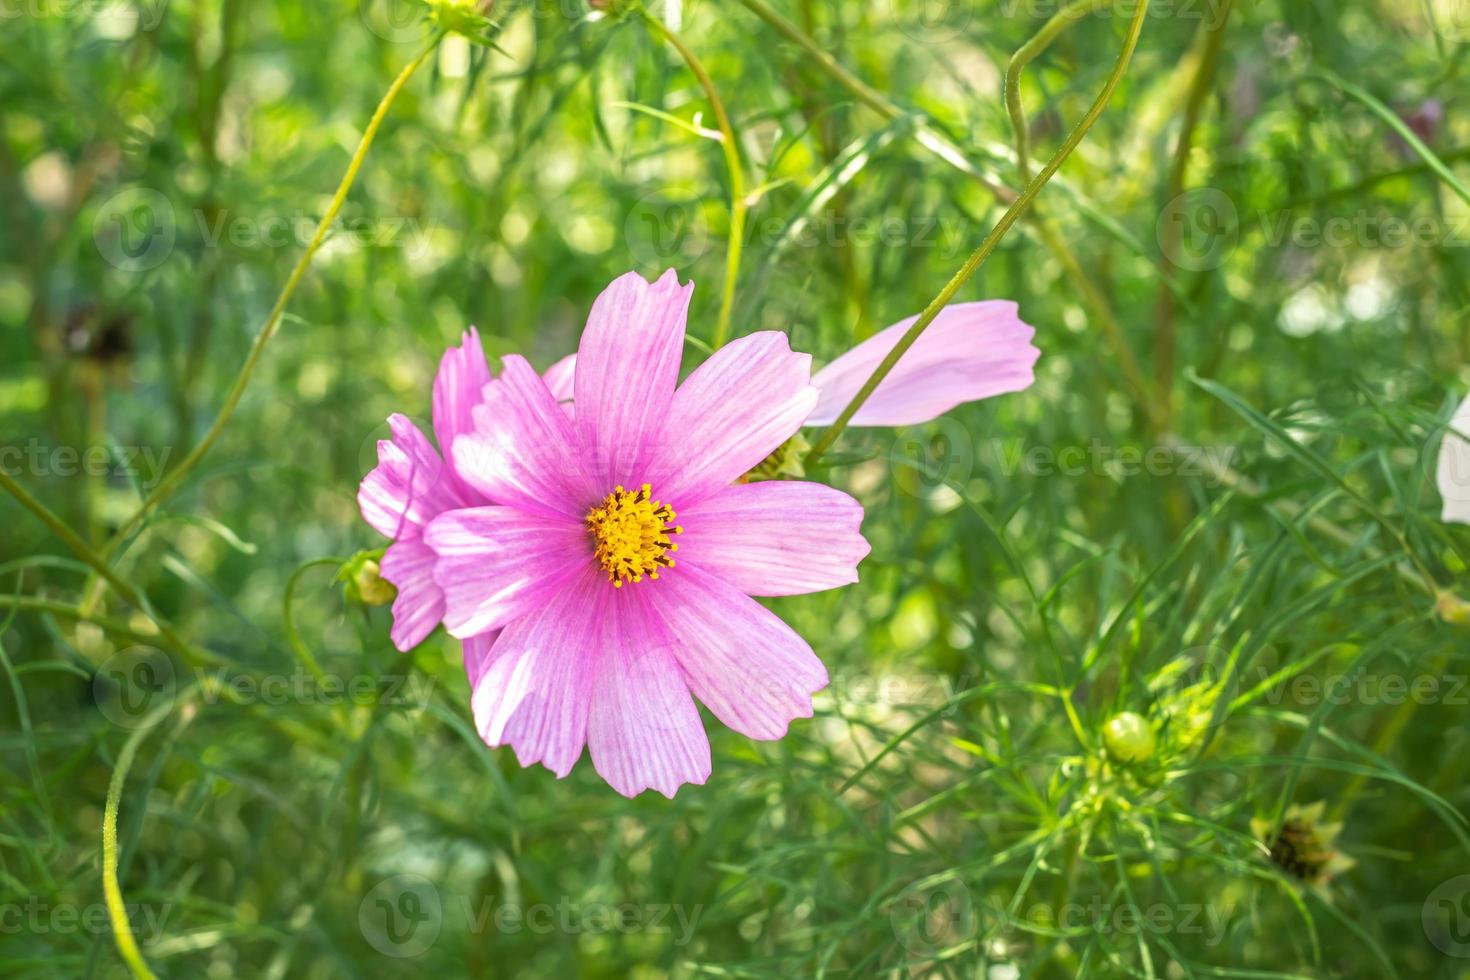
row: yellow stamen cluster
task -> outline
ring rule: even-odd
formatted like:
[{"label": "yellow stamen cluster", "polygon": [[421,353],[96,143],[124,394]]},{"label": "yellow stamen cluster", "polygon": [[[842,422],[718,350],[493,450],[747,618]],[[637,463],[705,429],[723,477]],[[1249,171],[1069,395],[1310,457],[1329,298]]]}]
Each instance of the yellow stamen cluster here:
[{"label": "yellow stamen cluster", "polygon": [[661,568],[674,567],[674,559],[669,555],[679,547],[670,540],[670,535],[682,533],[682,527],[673,524],[675,513],[670,507],[652,499],[650,484],[644,484],[637,492],[630,492],[620,485],[586,515],[585,522],[595,541],[595,556],[615,588],[621,588],[626,581],[641,582],[644,576],[657,580]]}]

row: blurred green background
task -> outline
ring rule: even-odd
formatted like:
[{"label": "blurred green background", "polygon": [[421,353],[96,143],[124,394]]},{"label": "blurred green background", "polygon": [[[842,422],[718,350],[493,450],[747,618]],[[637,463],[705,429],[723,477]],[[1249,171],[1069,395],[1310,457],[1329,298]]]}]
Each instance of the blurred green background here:
[{"label": "blurred green background", "polygon": [[[873,549],[856,587],[773,604],[829,665],[834,684],[783,742],[755,744],[708,721],[716,761],[708,785],[624,801],[583,762],[564,782],[481,744],[471,727],[458,643],[440,632],[408,656],[390,648],[387,610],[348,603],[328,561],[383,544],[356,514],[355,491],[394,410],[424,420],[439,354],[473,323],[493,355],[521,351],[540,369],[571,351],[596,293],[628,268],[694,279],[691,335],[710,340],[725,272],[731,189],[708,103],[686,64],[639,20],[563,1],[495,4],[495,48],[450,36],[404,90],[221,441],[113,565],[162,615],[223,665],[199,672],[10,497],[0,494],[4,674],[0,709],[0,973],[18,977],[126,976],[104,914],[100,851],[104,799],[122,747],[156,708],[122,792],[120,884],[144,958],[160,977],[667,977],[1470,977],[1468,633],[1435,614],[1435,587],[1470,596],[1470,533],[1440,523],[1433,462],[1443,428],[1470,383],[1470,177],[1465,72],[1470,10],[1461,0],[1154,0],[1134,60],[1101,122],[959,297],[1016,299],[1043,352],[1035,387],[904,431],[851,431],[817,475],[860,496]],[[0,465],[93,546],[100,546],[210,425],[387,85],[432,34],[422,8],[411,3],[15,0],[0,9]],[[709,71],[739,138],[750,204],[733,330],[780,329],[821,362],[930,301],[1023,187],[1001,85],[1008,59],[1061,8],[1050,0],[836,3],[779,0],[776,11],[889,103],[868,105],[747,2],[658,7]],[[1029,67],[1021,89],[1033,159],[1044,160],[1086,110],[1116,62],[1132,2],[1089,10]],[[1331,840],[1288,806],[1321,801],[1355,867],[1325,881],[1282,856],[1287,839]],[[1142,715],[1157,744],[1128,761],[1103,743],[1104,723],[1121,710]],[[312,678],[299,644],[355,697]]]}]

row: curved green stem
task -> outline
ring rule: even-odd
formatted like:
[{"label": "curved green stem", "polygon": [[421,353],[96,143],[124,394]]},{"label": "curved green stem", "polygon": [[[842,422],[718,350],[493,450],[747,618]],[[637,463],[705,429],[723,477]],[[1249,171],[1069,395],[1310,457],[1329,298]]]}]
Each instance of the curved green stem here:
[{"label": "curved green stem", "polygon": [[301,577],[308,571],[316,567],[327,565],[339,567],[343,564],[343,559],[334,557],[324,557],[305,562],[296,569],[288,580],[284,593],[282,611],[284,629],[288,643],[307,669],[318,682],[325,682],[326,676],[315,655],[302,639],[296,625],[292,607],[296,588]]},{"label": "curved green stem", "polygon": [[731,316],[744,243],[744,228],[749,204],[746,193],[743,167],[736,138],[725,107],[716,90],[710,77],[696,56],[672,30],[641,6],[639,12],[652,31],[672,46],[679,54],[695,77],[710,102],[721,137],[721,147],[729,174],[731,197],[731,210],[725,273],[720,306],[712,345],[716,350],[728,340]]},{"label": "curved green stem", "polygon": [[144,959],[134,937],[118,879],[119,855],[117,826],[121,794],[134,758],[141,743],[162,715],[174,709],[171,702],[157,708],[127,740],[120,753],[110,781],[105,807],[102,835],[103,865],[102,873],[105,903],[118,952],[136,980],[156,980]]},{"label": "curved green stem", "polygon": [[200,462],[218,439],[237,408],[267,343],[275,334],[288,304],[341,209],[386,115],[409,79],[436,48],[443,36],[440,32],[423,51],[403,68],[388,89],[364,130],[358,146],[338,187],[311,240],[290,274],[210,428],[179,465],[167,475],[107,543],[102,552],[103,558],[110,558],[119,545],[135,532],[150,513],[172,494]]},{"label": "curved green stem", "polygon": [[1140,36],[1148,7],[1148,0],[1140,0],[1129,25],[1122,51],[1102,90],[1087,113],[1042,170],[1027,186],[972,255],[923,311],[914,323],[874,371],[832,425],[822,435],[805,458],[806,466],[811,467],[835,441],[853,417],[887,375],[984,261],[989,257],[1009,230],[1029,208],[1041,190],[1081,142],[1105,109],[1130,62]]},{"label": "curved green stem", "polygon": [[1075,22],[1101,8],[1111,8],[1114,0],[1078,0],[1056,14],[1027,42],[1011,56],[1005,76],[1005,103],[1014,129],[1018,168],[1023,180],[1030,177],[1028,128],[1020,100],[1019,79],[1025,67],[1048,48],[1059,35]]},{"label": "curved green stem", "polygon": [[[1101,325],[1116,353],[1119,366],[1127,383],[1151,428],[1158,430],[1160,422],[1141,368],[1121,325],[1102,292],[1082,268],[1076,257],[1057,230],[1039,209],[1030,216],[1043,243],[1051,250]],[[1051,46],[1060,34],[1085,16],[1110,5],[1111,0],[1079,0],[1058,12],[1029,40],[1013,54],[1008,64],[1004,84],[1006,106],[1013,127],[1018,170],[1023,180],[1030,179],[1029,130],[1020,97],[1020,79],[1025,68]]]}]

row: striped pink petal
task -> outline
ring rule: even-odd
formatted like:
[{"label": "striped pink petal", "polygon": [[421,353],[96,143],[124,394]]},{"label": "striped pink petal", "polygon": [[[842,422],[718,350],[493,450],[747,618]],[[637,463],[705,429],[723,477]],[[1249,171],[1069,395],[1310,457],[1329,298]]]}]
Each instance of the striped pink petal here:
[{"label": "striped pink petal", "polygon": [[395,414],[389,420],[393,439],[378,442],[379,464],[364,479],[359,489],[358,499],[361,512],[367,523],[384,536],[396,538],[407,529],[416,531],[441,511],[469,503],[445,472],[440,457],[420,430],[406,416]]},{"label": "striped pink petal", "polygon": [[[1035,330],[1019,319],[1017,305],[1007,300],[955,304],[944,309],[900,360],[850,421],[857,426],[897,426],[927,422],[962,403],[1023,390],[1032,384],[1039,351],[1031,343]],[[807,422],[811,425],[831,425],[917,318],[911,317],[890,326],[834,360],[812,377],[822,396]]]},{"label": "striped pink petal", "polygon": [[570,420],[542,380],[522,357],[506,356],[502,375],[484,390],[484,401],[473,409],[474,430],[455,439],[451,454],[456,471],[465,482],[491,502],[546,514],[557,514],[581,519],[595,496],[578,452],[578,442]]},{"label": "striped pink petal", "polygon": [[685,530],[679,537],[678,568],[693,567],[709,571],[747,595],[766,596],[795,595],[826,590],[857,582],[857,565],[871,549],[859,530],[864,513],[860,504],[847,494],[822,484],[792,481],[770,481],[730,486],[677,514]]},{"label": "striped pink petal", "polygon": [[692,283],[682,287],[672,269],[651,285],[634,271],[617,278],[595,301],[582,336],[574,380],[574,415],[583,453],[593,475],[608,488],[621,483],[636,484],[670,406],[677,383]]},{"label": "striped pink petal", "polygon": [[522,766],[541,763],[561,778],[569,772],[582,753],[586,738],[592,689],[591,674],[600,644],[604,608],[610,598],[606,583],[588,567],[547,602],[503,631],[486,655],[478,676],[473,678],[471,706],[478,732],[489,746],[512,745]]},{"label": "striped pink petal", "polygon": [[677,638],[672,648],[692,692],[724,725],[751,738],[773,740],[784,736],[792,719],[812,717],[812,694],[828,685],[827,671],[806,642],[774,614],[731,585],[696,568],[681,566],[662,580],[658,608],[671,635]]},{"label": "striped pink petal", "polygon": [[508,507],[490,506],[449,511],[434,519],[424,530],[424,541],[437,555],[433,575],[444,595],[443,623],[450,634],[461,638],[508,626],[557,594],[574,574],[591,564],[591,547],[584,527],[563,517],[529,513]]},{"label": "striped pink petal", "polygon": [[651,787],[670,799],[684,783],[703,784],[711,773],[710,744],[675,654],[675,642],[652,607],[656,597],[636,585],[614,591],[604,582],[604,593],[610,593],[601,618],[602,632],[593,680],[587,735],[590,754],[596,771],[617,791],[630,798]]},{"label": "striped pink petal", "polygon": [[[798,431],[817,401],[817,391],[810,384],[810,355],[791,351],[785,334],[768,331],[742,337],[720,348],[677,389],[664,427],[661,444],[648,469],[648,480],[677,511],[692,505],[736,481]],[[579,362],[578,373],[585,370],[585,362]]]}]

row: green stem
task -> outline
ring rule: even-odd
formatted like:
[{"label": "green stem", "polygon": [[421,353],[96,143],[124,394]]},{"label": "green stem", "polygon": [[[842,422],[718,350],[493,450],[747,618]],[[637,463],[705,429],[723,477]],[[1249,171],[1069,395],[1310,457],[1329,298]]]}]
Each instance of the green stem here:
[{"label": "green stem", "polygon": [[[1224,486],[1249,498],[1262,501],[1265,508],[1287,522],[1304,517],[1306,525],[1345,547],[1353,548],[1362,547],[1357,536],[1316,512],[1308,513],[1305,507],[1291,499],[1282,497],[1267,501],[1265,491],[1251,480],[1230,467],[1206,460],[1204,465],[1210,476]],[[1437,600],[1447,597],[1452,600],[1458,600],[1456,596],[1439,585],[1431,575],[1416,568],[1413,561],[1406,560],[1390,566],[1401,580]],[[1181,451],[1182,445],[1176,437],[1171,434],[1164,436],[1165,446],[1174,451]],[[1376,548],[1366,547],[1364,552],[1374,558],[1381,557],[1383,553]],[[1385,525],[1386,530],[1393,534],[1394,529]],[[1407,542],[1400,538],[1400,542],[1407,549]]]},{"label": "green stem", "polygon": [[105,807],[102,835],[103,865],[102,873],[105,903],[118,952],[136,980],[155,980],[155,976],[145,962],[134,937],[118,879],[119,855],[117,826],[121,794],[128,774],[139,746],[159,718],[174,707],[171,703],[156,709],[126,741],[120,753],[110,781]]},{"label": "green stem", "polygon": [[339,567],[344,563],[344,559],[333,557],[326,557],[311,560],[299,566],[289,578],[284,592],[282,613],[283,623],[287,641],[304,665],[318,682],[325,681],[326,675],[314,654],[301,638],[296,625],[292,607],[296,588],[301,577],[308,571],[316,567],[327,565]]},{"label": "green stem", "polygon": [[238,406],[266,345],[276,332],[286,308],[342,207],[386,115],[409,79],[436,48],[443,36],[439,32],[421,53],[404,67],[388,89],[366,127],[357,148],[337,189],[311,240],[286,281],[212,425],[183,461],[164,478],[130,518],[116,532],[103,549],[103,557],[110,558],[122,542],[134,533],[150,513],[171,495],[202,460],[220,436]]},{"label": "green stem", "polygon": [[1025,67],[1048,48],[1060,34],[1081,18],[1101,8],[1111,8],[1113,0],[1076,0],[1078,1],[1058,12],[1027,42],[1013,54],[1008,64],[1005,80],[1005,102],[1014,129],[1018,168],[1023,180],[1030,177],[1028,128],[1020,100],[1019,79]]},{"label": "green stem", "polygon": [[731,213],[726,260],[726,269],[719,311],[712,346],[717,350],[728,340],[732,310],[744,243],[744,230],[749,203],[746,194],[743,167],[736,138],[725,107],[703,65],[677,34],[641,6],[639,12],[652,31],[672,46],[679,54],[695,77],[710,102],[721,137],[720,143],[729,175],[731,198]]},{"label": "green stem", "polygon": [[130,641],[147,643],[157,639],[156,635],[142,632],[125,623],[118,620],[83,613],[77,606],[57,601],[41,599],[28,596],[0,596],[0,608],[12,608],[24,612],[28,611],[53,615],[72,621],[91,623],[110,633]]},{"label": "green stem", "polygon": [[831,426],[822,435],[805,458],[805,465],[810,468],[835,441],[856,413],[898,362],[998,245],[1006,233],[1027,210],[1041,190],[1081,142],[1105,109],[1130,62],[1140,36],[1148,7],[1148,0],[1140,0],[1130,22],[1122,51],[1102,90],[1087,113],[1038,175],[1030,181],[1021,194],[1003,215],[991,232],[928,306],[879,365]]},{"label": "green stem", "polygon": [[[809,55],[814,63],[862,103],[889,121],[904,115],[918,115],[914,111],[901,108],[843,66],[827,51],[798,26],[787,20],[764,0],[738,0],[744,7]],[[1014,192],[980,169],[958,148],[923,116],[919,114],[914,133],[918,142],[954,168],[980,183],[1002,200],[1014,200]]]},{"label": "green stem", "polygon": [[[1043,243],[1055,256],[1101,325],[1116,353],[1117,361],[1127,383],[1152,429],[1159,430],[1158,420],[1142,370],[1123,329],[1101,290],[1087,274],[1061,235],[1038,207],[1030,216]],[[1030,178],[1029,129],[1021,102],[1020,81],[1024,69],[1047,49],[1062,32],[1088,14],[1108,6],[1112,0],[1079,0],[1052,17],[1035,35],[1014,53],[1008,64],[1005,80],[1005,101],[1013,127],[1019,173],[1024,181]]]},{"label": "green stem", "polygon": [[[1204,48],[1187,97],[1183,119],[1168,178],[1165,200],[1172,201],[1184,193],[1194,134],[1203,113],[1204,105],[1219,63],[1226,27],[1234,0],[1226,0],[1217,17],[1200,28],[1205,34]],[[1171,256],[1176,255],[1183,231],[1178,222],[1164,222],[1161,250],[1165,281],[1161,284],[1157,303],[1154,344],[1155,358],[1155,396],[1162,428],[1167,429],[1172,423],[1177,339],[1174,297],[1168,279],[1175,269]]]},{"label": "green stem", "polygon": [[[151,610],[143,595],[119,575],[70,527],[31,495],[4,471],[0,469],[0,485],[53,532],[71,551],[110,585],[124,601],[149,617],[158,628],[160,637],[181,655],[194,664],[209,663],[222,664],[228,662],[206,650],[195,647],[180,637],[168,621]],[[90,610],[78,609],[77,618],[91,619]]]}]

